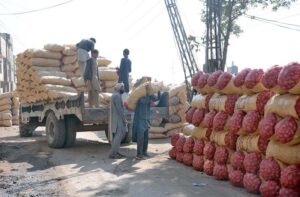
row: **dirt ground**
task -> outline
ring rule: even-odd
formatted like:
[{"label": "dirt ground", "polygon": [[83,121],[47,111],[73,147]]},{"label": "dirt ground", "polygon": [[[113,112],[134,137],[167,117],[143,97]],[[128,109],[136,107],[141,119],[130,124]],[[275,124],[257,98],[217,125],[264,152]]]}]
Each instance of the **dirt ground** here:
[{"label": "dirt ground", "polygon": [[[108,159],[108,154],[110,147],[104,137],[103,132],[87,132],[78,134],[76,143],[74,147],[66,149],[51,149],[47,145],[44,128],[38,128],[33,137],[25,138],[18,137],[18,127],[11,128],[0,128],[0,196],[27,196],[31,197],[50,196],[147,196],[153,197],[166,196],[175,196],[182,197],[189,196],[230,197],[234,196],[236,197],[253,196],[241,189],[233,187],[227,182],[216,181],[216,180],[168,158],[168,151],[170,148],[169,139],[159,140],[151,140],[149,144],[149,152],[152,157],[146,160],[138,161],[134,159],[136,152],[136,144],[122,146],[121,152],[129,156],[125,159],[116,160]],[[194,184],[199,184],[202,186],[194,186]]]}]

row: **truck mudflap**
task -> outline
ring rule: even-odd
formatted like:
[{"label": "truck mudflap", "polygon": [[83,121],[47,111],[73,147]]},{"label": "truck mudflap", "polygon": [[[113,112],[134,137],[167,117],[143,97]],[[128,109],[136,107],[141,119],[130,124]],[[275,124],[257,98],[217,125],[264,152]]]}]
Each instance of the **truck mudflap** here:
[{"label": "truck mudflap", "polygon": [[27,124],[29,122],[30,118],[34,117],[38,118],[38,121],[41,122],[43,121],[49,111],[52,111],[55,115],[57,119],[63,119],[65,114],[66,115],[74,115],[80,120],[82,120],[82,100],[81,96],[77,96],[73,97],[69,97],[67,98],[49,102],[42,102],[30,104],[21,104],[21,108],[20,113],[21,117],[21,121],[23,124]]}]

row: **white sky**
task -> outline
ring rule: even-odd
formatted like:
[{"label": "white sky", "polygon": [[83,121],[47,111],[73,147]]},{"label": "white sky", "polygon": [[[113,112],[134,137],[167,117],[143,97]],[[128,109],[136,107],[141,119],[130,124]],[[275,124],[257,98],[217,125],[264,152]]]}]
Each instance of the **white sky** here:
[{"label": "white sky", "polygon": [[[100,51],[100,55],[112,60],[114,66],[118,66],[124,48],[129,48],[131,52],[130,57],[133,64],[133,77],[136,78],[147,75],[167,83],[179,83],[184,80],[183,73],[167,11],[163,0],[75,0],[70,3],[62,6],[44,11],[14,16],[0,16],[0,32],[6,32],[11,33],[14,39],[14,50],[16,54],[28,48],[42,48],[45,43],[57,43],[61,44],[76,43],[83,38],[95,37],[97,41],[96,46]],[[242,17],[239,21],[244,31],[239,38],[231,38],[228,58],[228,66],[233,60],[240,69],[247,67],[255,68],[260,67],[265,69],[276,64],[282,65],[299,60],[300,31],[293,31]],[[200,38],[206,29],[200,20],[201,3],[197,0],[176,0],[187,33]],[[65,0],[0,0],[0,13],[4,13],[24,11],[40,8],[63,2]],[[268,10],[252,9],[248,14],[300,25],[300,3],[296,2],[291,9],[282,9],[275,13]],[[201,69],[204,62],[205,52],[204,48],[199,48],[202,50],[195,55]]]}]

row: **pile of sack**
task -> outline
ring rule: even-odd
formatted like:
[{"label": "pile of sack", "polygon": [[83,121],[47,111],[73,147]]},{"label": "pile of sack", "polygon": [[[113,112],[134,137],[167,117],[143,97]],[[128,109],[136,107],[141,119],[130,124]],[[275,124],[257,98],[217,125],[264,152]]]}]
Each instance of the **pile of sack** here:
[{"label": "pile of sack", "polygon": [[186,120],[191,124],[183,128],[183,134],[173,136],[171,142],[173,146],[169,156],[187,165],[193,166],[197,170],[202,171],[218,180],[229,180],[232,185],[245,188],[248,192],[259,193],[263,196],[299,196],[300,180],[300,142],[299,123],[300,101],[299,96],[300,64],[293,63],[283,67],[275,66],[265,72],[261,69],[244,69],[235,77],[228,73],[220,71],[209,74],[199,72],[192,79],[193,86],[200,94],[194,97],[191,108],[186,114]]},{"label": "pile of sack", "polygon": [[13,125],[18,125],[19,123],[19,102],[18,98],[13,92],[10,92],[6,93],[0,94],[0,126],[10,127]]},{"label": "pile of sack", "polygon": [[75,71],[78,70],[76,60],[76,55],[72,55],[74,54],[69,51],[74,51],[72,48],[54,44],[46,44],[43,50],[28,49],[22,53],[18,54],[16,59],[17,67],[17,88],[16,90],[19,96],[21,103],[29,103],[43,101],[51,101],[51,100],[63,98],[67,96],[73,96],[77,95],[77,90],[73,86],[70,78],[69,80],[71,71],[66,71],[72,67],[76,68]]},{"label": "pile of sack", "polygon": [[116,68],[104,67],[99,67],[99,74],[100,84],[102,92],[111,93],[115,92],[114,91],[114,88],[118,81],[119,76],[118,75],[117,70]]}]

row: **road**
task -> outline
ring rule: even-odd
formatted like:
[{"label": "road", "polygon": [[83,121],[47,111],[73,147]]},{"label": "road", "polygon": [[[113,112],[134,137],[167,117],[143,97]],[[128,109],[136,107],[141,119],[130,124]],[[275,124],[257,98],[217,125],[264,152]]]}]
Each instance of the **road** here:
[{"label": "road", "polygon": [[[213,177],[209,177],[186,166],[168,158],[168,151],[170,148],[169,139],[157,140],[151,140],[149,146],[151,158],[143,161],[135,161],[135,156],[136,144],[122,146],[121,152],[129,156],[126,159],[114,160],[108,158],[108,154],[110,146],[105,139],[102,132],[95,133],[91,132],[79,133],[74,147],[66,149],[52,149],[47,146],[46,138],[44,128],[38,128],[33,137],[25,138],[18,137],[18,127],[0,128],[0,196],[27,196],[31,197],[50,196],[131,196],[135,197],[146,196],[156,197],[163,196],[190,197],[188,196],[231,197],[233,196],[238,197],[254,196],[242,189],[233,187],[226,181],[216,181]],[[193,186],[193,183],[203,183],[207,186]]]}]

